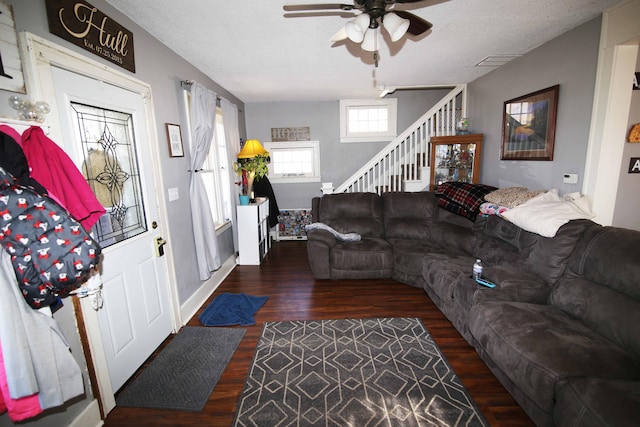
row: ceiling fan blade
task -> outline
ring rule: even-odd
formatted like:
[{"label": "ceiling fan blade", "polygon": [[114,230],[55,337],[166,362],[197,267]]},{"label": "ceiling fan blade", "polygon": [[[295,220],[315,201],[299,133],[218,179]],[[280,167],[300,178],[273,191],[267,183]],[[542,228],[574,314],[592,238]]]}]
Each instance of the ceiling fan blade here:
[{"label": "ceiling fan blade", "polygon": [[395,3],[413,3],[421,1],[424,1],[422,0],[395,0]]},{"label": "ceiling fan blade", "polygon": [[310,11],[305,12],[301,12],[285,13],[282,15],[286,18],[311,17],[317,17],[336,16],[344,18],[352,18],[356,15],[354,13],[346,11],[316,11],[318,12]]},{"label": "ceiling fan blade", "polygon": [[394,10],[394,13],[402,18],[410,20],[410,24],[407,32],[413,35],[419,35],[431,29],[433,25],[429,22],[418,16],[406,11]]},{"label": "ceiling fan blade", "polygon": [[347,11],[351,10],[355,7],[353,5],[343,4],[300,4],[296,5],[284,5],[283,8],[285,11],[294,12],[298,12],[318,10],[326,10],[337,9]]}]

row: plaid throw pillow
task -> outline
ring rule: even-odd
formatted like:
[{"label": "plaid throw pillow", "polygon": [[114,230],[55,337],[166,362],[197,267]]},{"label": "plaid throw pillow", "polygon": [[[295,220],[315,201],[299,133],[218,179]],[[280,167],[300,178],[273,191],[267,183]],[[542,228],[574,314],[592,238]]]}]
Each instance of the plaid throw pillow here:
[{"label": "plaid throw pillow", "polygon": [[474,222],[479,212],[479,207],[485,201],[484,196],[498,188],[482,184],[475,184],[456,182],[446,182],[438,186],[435,193],[439,198],[438,205],[456,214],[467,218]]}]

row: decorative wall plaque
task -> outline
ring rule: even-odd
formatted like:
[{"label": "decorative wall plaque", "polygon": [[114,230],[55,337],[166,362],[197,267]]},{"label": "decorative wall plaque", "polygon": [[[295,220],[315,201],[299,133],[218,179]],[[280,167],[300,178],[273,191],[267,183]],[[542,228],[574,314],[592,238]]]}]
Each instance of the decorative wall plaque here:
[{"label": "decorative wall plaque", "polygon": [[97,8],[85,1],[77,0],[46,0],[47,15],[50,32],[78,46],[123,68],[135,73],[135,66],[133,33],[116,22],[103,13]]},{"label": "decorative wall plaque", "polygon": [[310,141],[310,127],[288,127],[286,128],[271,128],[271,141],[275,142],[292,141]]}]

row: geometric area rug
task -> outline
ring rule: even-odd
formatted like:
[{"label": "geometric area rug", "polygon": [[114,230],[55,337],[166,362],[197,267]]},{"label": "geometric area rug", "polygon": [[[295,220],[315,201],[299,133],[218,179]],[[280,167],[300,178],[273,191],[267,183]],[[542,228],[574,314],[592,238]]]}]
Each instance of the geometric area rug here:
[{"label": "geometric area rug", "polygon": [[184,326],[151,363],[129,384],[119,392],[116,400],[117,406],[140,407],[199,412],[203,410],[212,392],[246,331],[240,328],[217,328]]},{"label": "geometric area rug", "polygon": [[416,318],[372,318],[364,319],[270,322],[265,323],[236,412],[234,426],[418,426],[489,426],[486,421],[424,326],[421,320]]}]

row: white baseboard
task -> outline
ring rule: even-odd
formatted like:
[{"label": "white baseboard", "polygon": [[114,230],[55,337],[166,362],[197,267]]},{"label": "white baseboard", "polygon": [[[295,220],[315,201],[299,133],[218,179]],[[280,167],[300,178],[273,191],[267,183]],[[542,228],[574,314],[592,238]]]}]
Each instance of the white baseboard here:
[{"label": "white baseboard", "polygon": [[100,427],[104,425],[103,419],[101,419],[99,407],[97,399],[93,399],[89,404],[69,425],[69,427]]},{"label": "white baseboard", "polygon": [[215,271],[209,279],[180,307],[180,318],[183,319],[183,326],[195,315],[202,305],[213,293],[234,268],[236,265],[235,255],[231,255],[222,265],[219,269]]}]

